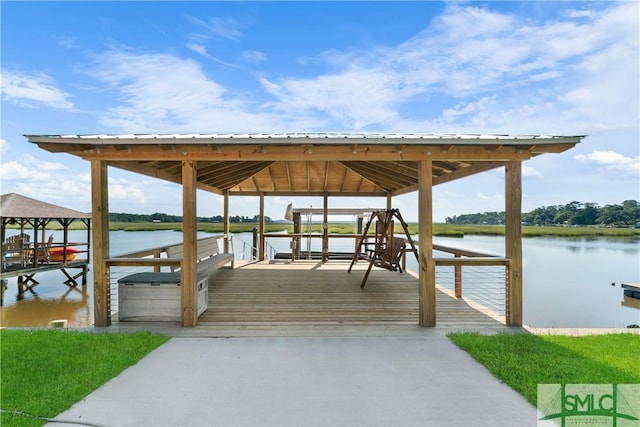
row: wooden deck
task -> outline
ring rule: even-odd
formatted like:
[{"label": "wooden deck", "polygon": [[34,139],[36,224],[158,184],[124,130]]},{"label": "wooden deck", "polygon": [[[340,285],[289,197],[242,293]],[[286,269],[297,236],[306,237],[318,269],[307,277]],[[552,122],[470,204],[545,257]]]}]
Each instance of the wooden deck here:
[{"label": "wooden deck", "polygon": [[[359,288],[367,262],[356,263],[352,272],[348,273],[349,261],[334,261],[324,264],[317,261],[303,261],[287,262],[281,261],[270,263],[264,262],[240,266],[234,269],[221,269],[211,274],[209,280],[209,307],[199,318],[198,325],[202,327],[212,326],[285,325],[418,325],[418,280],[413,274],[393,272],[377,268],[373,269],[364,289]],[[448,291],[439,289],[437,293],[437,325],[475,328],[503,326],[504,320],[481,308],[474,308],[472,302],[456,299]]]},{"label": "wooden deck", "polygon": [[[52,262],[45,264],[39,264],[35,267],[30,265],[22,267],[20,266],[12,266],[5,269],[0,272],[0,279],[4,280],[15,277],[32,277],[39,273],[55,270],[61,270],[67,277],[66,283],[71,286],[77,286],[76,279],[82,275],[82,284],[86,286],[86,273],[89,266],[89,259],[80,259],[66,262]],[[81,269],[81,273],[71,275],[65,271],[68,269]]]}]

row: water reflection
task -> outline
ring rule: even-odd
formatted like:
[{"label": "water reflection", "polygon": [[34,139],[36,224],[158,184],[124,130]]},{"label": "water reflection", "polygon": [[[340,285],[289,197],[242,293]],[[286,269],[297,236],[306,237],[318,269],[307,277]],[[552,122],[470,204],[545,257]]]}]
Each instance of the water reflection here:
[{"label": "water reflection", "polygon": [[[620,282],[640,282],[640,240],[633,239],[579,238],[575,239],[542,237],[523,239],[523,297],[524,324],[539,327],[624,327],[630,324],[640,324],[640,310],[622,306],[623,295]],[[84,327],[93,324],[92,271],[88,272],[86,287],[69,288],[64,282],[66,278],[59,270],[37,274],[39,284],[18,299],[17,278],[9,279],[0,313],[0,326],[17,326],[48,327],[51,320],[67,319],[69,327]],[[180,232],[110,232],[111,254],[117,254],[180,242]],[[504,254],[504,237],[466,236],[462,238],[435,238],[435,242],[442,245],[500,255]],[[241,241],[252,242],[252,233],[242,233],[233,236],[236,255],[240,256],[243,246]],[[353,242],[346,239],[337,239],[329,249],[337,251],[353,250]],[[282,251],[289,251],[289,241],[285,239],[272,239],[271,244]],[[408,257],[408,268],[417,271],[414,258]],[[319,244],[320,239],[313,239],[314,245]],[[199,233],[199,237],[206,237],[207,233]]]},{"label": "water reflection", "polygon": [[39,294],[39,284],[21,295],[17,288],[17,283],[15,279],[9,282],[4,292],[3,305],[0,309],[0,326],[27,327],[48,327],[51,321],[63,319],[68,321],[68,327],[86,327],[92,323],[92,305],[88,286],[69,287],[61,282],[56,285],[62,291],[60,296],[51,295],[51,290],[45,284],[43,295]]}]

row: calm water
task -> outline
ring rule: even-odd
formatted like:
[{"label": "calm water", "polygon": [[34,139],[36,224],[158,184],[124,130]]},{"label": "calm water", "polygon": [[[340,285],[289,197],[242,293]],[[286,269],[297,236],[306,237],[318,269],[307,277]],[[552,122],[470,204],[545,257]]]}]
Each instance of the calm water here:
[{"label": "calm water", "polygon": [[[524,324],[538,327],[625,327],[630,324],[640,324],[640,310],[622,306],[621,282],[640,282],[640,240],[595,239],[523,238],[524,272],[523,296],[524,300]],[[17,279],[9,279],[0,313],[1,326],[27,326],[46,327],[52,319],[67,319],[70,326],[86,326],[92,323],[92,286],[71,288],[63,284],[65,277],[61,271],[53,271],[36,275],[40,283],[32,292],[27,292],[21,300],[17,300]],[[116,255],[136,250],[181,242],[181,234],[173,231],[133,232],[116,231],[110,234],[111,254]],[[468,236],[464,238],[435,238],[436,243],[452,247],[468,249],[498,255],[504,255],[504,237]],[[334,239],[329,250],[353,251],[353,242],[347,239]],[[234,234],[234,247],[238,258],[243,246],[241,241],[252,243],[251,233]],[[282,251],[288,250],[289,239],[275,239],[271,245]],[[84,231],[70,233],[70,241],[84,241],[86,235]],[[407,264],[410,269],[416,270],[415,260],[410,257]],[[312,250],[316,250],[319,240],[312,239]],[[88,280],[90,284],[92,279],[90,271]]]}]

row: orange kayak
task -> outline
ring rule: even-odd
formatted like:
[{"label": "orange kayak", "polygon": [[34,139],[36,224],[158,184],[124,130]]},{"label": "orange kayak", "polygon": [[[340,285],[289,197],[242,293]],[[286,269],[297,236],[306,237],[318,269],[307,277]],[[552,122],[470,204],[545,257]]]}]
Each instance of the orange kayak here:
[{"label": "orange kayak", "polygon": [[50,260],[56,262],[60,262],[64,261],[64,253],[66,248],[66,261],[71,261],[75,259],[78,251],[76,248],[70,247],[65,248],[63,247],[58,247],[49,249],[49,254]]}]

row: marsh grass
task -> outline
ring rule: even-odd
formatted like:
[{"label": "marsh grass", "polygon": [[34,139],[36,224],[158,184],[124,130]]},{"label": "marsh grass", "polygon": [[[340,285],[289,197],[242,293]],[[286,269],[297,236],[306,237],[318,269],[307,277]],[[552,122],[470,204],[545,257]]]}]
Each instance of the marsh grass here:
[{"label": "marsh grass", "polygon": [[[538,237],[551,236],[577,238],[586,237],[619,237],[636,238],[640,237],[640,229],[625,228],[573,227],[532,227],[524,226],[522,229],[523,237]],[[433,224],[433,232],[434,236],[451,237],[464,237],[464,235],[477,235],[504,236],[505,230],[503,226],[463,225],[445,224]],[[182,223],[134,223],[110,222],[110,230],[141,231],[168,230],[182,231]],[[355,228],[353,223],[329,223],[329,234],[355,234]],[[293,225],[284,223],[271,223],[265,225],[266,232],[271,233],[282,232],[286,229],[288,233],[293,233]],[[250,232],[255,228],[259,228],[257,223],[231,223],[230,228],[231,233]],[[198,230],[203,232],[222,233],[224,229],[222,223],[198,223]],[[418,223],[408,223],[407,228],[412,235],[418,234],[419,228]],[[316,222],[310,226],[313,233],[322,233],[322,224]],[[403,230],[401,224],[395,224],[395,232],[402,234]],[[307,232],[306,224],[303,232]]]},{"label": "marsh grass", "polygon": [[[549,236],[575,238],[601,237],[622,238],[640,238],[640,228],[571,227],[545,227],[523,226],[522,231],[523,237],[542,237]],[[444,237],[462,237],[469,235],[503,236],[505,233],[504,226],[482,225],[462,225],[435,223],[433,227],[433,235]],[[120,230],[127,231],[160,231],[165,230],[182,231],[182,223],[118,222],[109,222],[110,231]],[[329,226],[329,233],[336,234],[355,234],[355,226],[353,222],[339,223],[331,222]],[[230,233],[251,232],[254,228],[258,228],[258,223],[230,223]],[[269,223],[265,225],[267,233],[275,233],[284,231],[293,232],[293,225],[286,223]],[[198,223],[198,231],[214,233],[223,233],[224,227],[222,223]],[[418,234],[419,228],[417,223],[407,223],[408,229],[412,235]],[[322,233],[322,223],[313,223],[310,230],[314,233]],[[85,229],[82,224],[73,223],[69,229]],[[395,233],[403,233],[402,226],[398,223],[395,223]],[[52,223],[48,227],[53,230],[61,228]],[[307,227],[305,223],[303,232],[307,232]]]},{"label": "marsh grass", "polygon": [[637,368],[637,358],[640,353],[640,335],[626,334],[616,334],[581,336],[534,335],[523,333],[511,334],[483,335],[476,333],[453,333],[448,335],[449,339],[486,367],[493,375],[510,386],[535,406],[537,398],[537,384],[640,384],[640,372]]},{"label": "marsh grass", "polygon": [[144,333],[122,334],[92,333],[63,330],[13,330],[5,329],[0,332],[1,386],[0,406],[2,410],[0,424],[4,426],[40,426],[47,422],[42,418],[52,418],[68,408],[128,367],[133,365],[151,351],[169,339],[166,337]]}]

